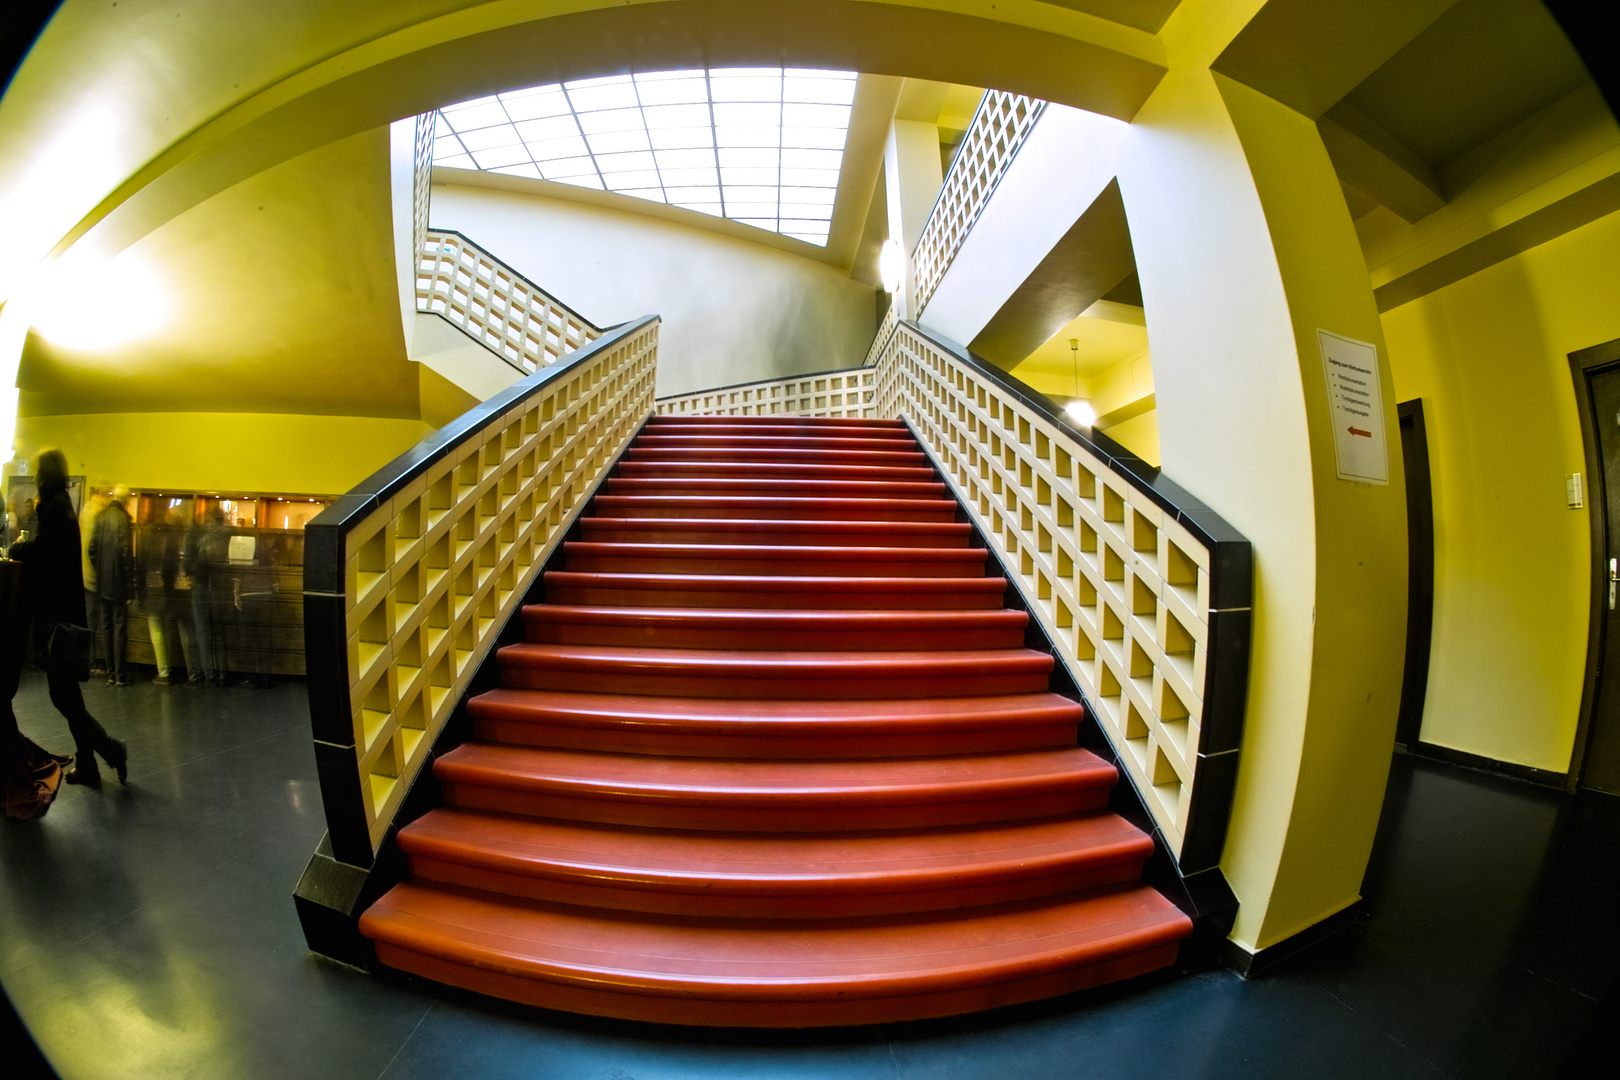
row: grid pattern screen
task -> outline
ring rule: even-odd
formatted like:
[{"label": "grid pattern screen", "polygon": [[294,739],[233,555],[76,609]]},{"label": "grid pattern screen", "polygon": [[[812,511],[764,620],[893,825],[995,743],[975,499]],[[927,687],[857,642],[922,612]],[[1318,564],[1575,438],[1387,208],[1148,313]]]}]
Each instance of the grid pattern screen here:
[{"label": "grid pattern screen", "polygon": [[826,246],[857,80],[856,73],[799,69],[751,68],[677,71],[616,76],[535,87],[464,102],[438,110],[433,162],[449,167],[475,169],[571,184],[677,206]]}]

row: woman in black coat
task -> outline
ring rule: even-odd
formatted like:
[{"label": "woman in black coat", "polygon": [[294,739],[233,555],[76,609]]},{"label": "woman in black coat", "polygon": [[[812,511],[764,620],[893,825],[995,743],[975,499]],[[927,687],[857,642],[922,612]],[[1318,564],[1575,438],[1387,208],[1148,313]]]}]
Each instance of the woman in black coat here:
[{"label": "woman in black coat", "polygon": [[[65,454],[55,449],[42,451],[36,463],[38,537],[12,548],[13,557],[23,564],[22,577],[42,632],[41,641],[48,644],[57,624],[87,625],[80,530],[67,487],[68,470]],[[95,755],[99,753],[123,783],[127,775],[127,747],[110,736],[86,708],[78,682],[77,661],[69,648],[47,649],[47,680],[51,702],[66,718],[77,749],[74,767],[65,777],[66,782],[99,787],[101,779]]]}]

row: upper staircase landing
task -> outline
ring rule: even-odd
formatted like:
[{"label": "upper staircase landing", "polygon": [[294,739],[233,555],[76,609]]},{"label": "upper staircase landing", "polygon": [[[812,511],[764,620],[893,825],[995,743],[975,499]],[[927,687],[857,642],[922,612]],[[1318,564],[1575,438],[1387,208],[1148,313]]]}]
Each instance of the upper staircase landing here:
[{"label": "upper staircase landing", "polygon": [[1192,922],[1139,878],[1153,840],[1106,808],[1116,768],[1075,745],[1083,707],[1049,690],[1053,658],[1023,646],[1027,615],[1004,607],[1005,579],[989,575],[952,498],[903,424],[889,421],[653,419],[627,453],[544,585],[546,602],[523,609],[526,642],[500,650],[503,687],[468,702],[475,738],[434,763],[446,803],[399,832],[412,876],[371,907],[360,923],[384,964],[499,997],[569,1011],[668,1023],[755,1026],[860,1024],[948,1015],[1052,996],[1172,964]]}]

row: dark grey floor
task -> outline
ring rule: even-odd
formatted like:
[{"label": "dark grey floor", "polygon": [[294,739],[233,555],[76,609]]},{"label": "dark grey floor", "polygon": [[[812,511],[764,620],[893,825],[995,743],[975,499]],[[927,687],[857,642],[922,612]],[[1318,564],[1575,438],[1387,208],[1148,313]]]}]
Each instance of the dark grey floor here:
[{"label": "dark grey floor", "polygon": [[[0,983],[63,1078],[156,1077],[564,1077],[591,1080],[757,1077],[1033,1078],[1048,1077],[1550,1077],[1589,1021],[1620,960],[1614,905],[1620,878],[1620,800],[1577,798],[1399,755],[1359,921],[1278,974],[1248,982],[1222,971],[1142,982],[971,1018],[818,1034],[689,1031],[591,1020],[517,1008],[425,984],[374,978],[313,958],[304,948],[289,892],[323,830],[303,688],[199,690],[144,684],[125,689],[89,686],[90,707],[130,746],[130,786],[94,792],[69,788],[42,822],[0,824]],[[43,680],[31,673],[16,703],[23,729],[52,750],[69,750],[65,727],[45,700]]]}]

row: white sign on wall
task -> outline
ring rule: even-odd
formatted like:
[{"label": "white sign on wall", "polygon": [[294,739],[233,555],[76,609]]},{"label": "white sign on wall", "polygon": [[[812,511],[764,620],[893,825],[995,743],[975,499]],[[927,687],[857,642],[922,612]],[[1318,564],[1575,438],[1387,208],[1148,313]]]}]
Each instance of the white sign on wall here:
[{"label": "white sign on wall", "polygon": [[1377,346],[1319,329],[1318,336],[1329,397],[1339,479],[1379,484],[1388,484],[1389,468]]}]

